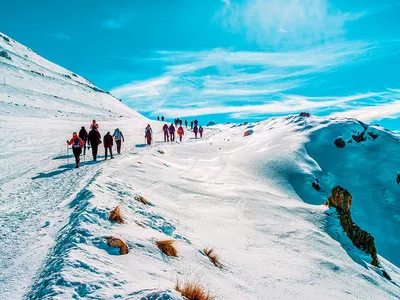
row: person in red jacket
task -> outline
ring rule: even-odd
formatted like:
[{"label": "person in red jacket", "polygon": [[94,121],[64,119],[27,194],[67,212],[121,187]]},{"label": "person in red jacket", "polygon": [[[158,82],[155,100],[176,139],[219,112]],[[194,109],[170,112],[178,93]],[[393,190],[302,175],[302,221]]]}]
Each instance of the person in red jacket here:
[{"label": "person in red jacket", "polygon": [[92,125],[91,123],[90,129],[98,129],[99,127],[99,126],[96,121],[97,120],[93,120]]},{"label": "person in red jacket", "polygon": [[105,160],[107,160],[108,152],[109,150],[111,159],[113,159],[114,158],[112,152],[113,142],[113,138],[109,131],[103,138],[103,143],[105,150]]},{"label": "person in red jacket", "polygon": [[84,143],[82,139],[80,138],[79,137],[77,132],[73,132],[73,136],[70,141],[66,141],[68,145],[72,145],[72,148],[76,163],[76,167],[74,168],[79,168],[80,164],[80,157],[82,150],[83,145],[84,147]]},{"label": "person in red jacket", "polygon": [[177,133],[179,137],[180,141],[182,141],[182,138],[184,134],[184,130],[182,126],[180,126],[177,131]]}]

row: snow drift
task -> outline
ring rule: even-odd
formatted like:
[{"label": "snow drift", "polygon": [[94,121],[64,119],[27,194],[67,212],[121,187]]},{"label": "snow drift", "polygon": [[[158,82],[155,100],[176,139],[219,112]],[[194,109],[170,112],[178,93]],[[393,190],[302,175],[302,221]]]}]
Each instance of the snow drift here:
[{"label": "snow drift", "polygon": [[[218,299],[398,299],[400,295],[400,274],[397,253],[399,249],[399,186],[396,182],[399,163],[395,155],[399,140],[397,136],[381,128],[349,119],[306,118],[294,116],[275,118],[253,124],[215,125],[205,128],[204,139],[194,139],[193,133],[188,129],[182,143],[162,143],[162,123],[148,121],[105,92],[78,75],[53,65],[8,37],[0,42],[11,58],[0,57],[0,67],[10,79],[6,86],[0,86],[1,119],[0,146],[0,198],[2,242],[0,246],[0,295],[7,299],[184,299],[174,288],[177,281],[194,280]],[[80,169],[75,170],[67,153],[65,140],[82,125],[88,126],[94,117],[99,123],[102,135],[118,126],[126,138],[121,155],[112,161],[90,162],[90,154]],[[353,246],[341,228],[338,218],[323,204],[336,184],[348,190],[353,196],[351,213],[355,222],[374,236],[380,263],[393,280],[387,280],[371,262],[371,258]],[[173,240],[177,257],[165,255],[156,245],[160,240]],[[143,145],[143,128],[149,122],[154,130],[155,142],[150,148]],[[111,236],[121,239],[129,249],[129,253],[120,256],[120,249],[108,246],[106,238]],[[119,223],[109,220],[110,211],[119,205],[124,222]],[[222,266],[216,266],[203,251],[213,248]],[[340,137],[347,144],[340,149],[333,142]],[[148,201],[137,201],[141,196]],[[242,136],[251,130],[252,135]]]}]

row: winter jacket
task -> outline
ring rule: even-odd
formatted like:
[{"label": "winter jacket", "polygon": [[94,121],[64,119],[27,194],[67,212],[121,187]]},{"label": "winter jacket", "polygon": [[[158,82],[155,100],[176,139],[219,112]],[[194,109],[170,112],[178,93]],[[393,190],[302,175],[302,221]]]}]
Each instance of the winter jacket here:
[{"label": "winter jacket", "polygon": [[74,144],[73,148],[75,148],[75,142],[73,142],[77,139],[79,140],[79,144],[77,144],[81,147],[84,146],[84,141],[83,143],[82,139],[77,136],[73,137],[72,137],[70,141],[69,140],[68,145],[70,145]]},{"label": "winter jacket", "polygon": [[88,137],[89,144],[93,145],[97,145],[101,144],[101,136],[98,130],[94,129],[93,129],[89,132]]},{"label": "winter jacket", "polygon": [[164,133],[168,133],[169,129],[168,125],[166,123],[163,127],[163,129]]},{"label": "winter jacket", "polygon": [[79,132],[79,138],[80,138],[84,141],[86,141],[88,137],[88,133],[87,133],[86,129],[81,129]]},{"label": "winter jacket", "polygon": [[115,140],[116,141],[120,141],[122,138],[123,143],[124,141],[124,137],[122,131],[115,130],[113,134],[113,136]]},{"label": "winter jacket", "polygon": [[90,127],[90,129],[94,129],[94,128],[98,129],[99,127],[100,126],[96,123],[92,123]]},{"label": "winter jacket", "polygon": [[107,133],[104,137],[103,139],[103,143],[104,147],[109,148],[107,147],[112,147],[113,145],[113,136],[112,138],[111,134]]},{"label": "winter jacket", "polygon": [[147,127],[145,130],[145,135],[146,139],[147,137],[151,137],[152,133],[152,131],[151,127]]},{"label": "winter jacket", "polygon": [[175,127],[171,124],[169,128],[169,132],[172,134],[175,133]]},{"label": "winter jacket", "polygon": [[203,132],[203,127],[201,126],[200,125],[199,130],[200,133]]},{"label": "winter jacket", "polygon": [[181,137],[184,135],[184,131],[183,127],[179,127],[177,131],[177,132],[180,138]]},{"label": "winter jacket", "polygon": [[199,132],[198,131],[198,127],[196,126],[194,126],[193,131],[195,133]]}]

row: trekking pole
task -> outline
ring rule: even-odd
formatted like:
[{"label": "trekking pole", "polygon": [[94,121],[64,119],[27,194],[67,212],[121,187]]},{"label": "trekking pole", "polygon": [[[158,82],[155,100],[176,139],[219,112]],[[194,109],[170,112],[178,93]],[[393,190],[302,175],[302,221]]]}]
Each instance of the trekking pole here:
[{"label": "trekking pole", "polygon": [[67,166],[69,163],[69,148],[67,143]]}]

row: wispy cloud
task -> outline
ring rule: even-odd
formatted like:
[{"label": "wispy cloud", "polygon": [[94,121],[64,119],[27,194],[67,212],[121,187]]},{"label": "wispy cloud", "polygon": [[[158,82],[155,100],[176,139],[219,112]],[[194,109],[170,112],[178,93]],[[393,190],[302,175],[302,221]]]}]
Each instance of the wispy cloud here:
[{"label": "wispy cloud", "polygon": [[326,0],[248,0],[238,3],[226,0],[222,10],[218,13],[218,17],[222,22],[226,28],[236,33],[242,33],[246,35],[248,39],[252,40],[263,46],[277,45],[290,47],[309,44],[318,43],[322,41],[331,41],[341,36],[345,33],[345,23],[357,20],[365,15],[365,11],[355,12],[342,12],[336,9]]},{"label": "wispy cloud", "polygon": [[58,33],[49,34],[49,37],[55,39],[63,40],[67,40],[71,38],[70,36],[62,32],[58,32]]},{"label": "wispy cloud", "polygon": [[296,95],[293,91],[304,85],[317,76],[328,70],[332,72],[339,67],[345,65],[357,57],[360,61],[369,52],[375,48],[374,44],[358,42],[344,42],[303,50],[283,52],[260,52],[232,51],[224,49],[218,49],[197,52],[167,51],[158,52],[152,59],[153,64],[161,61],[166,65],[164,74],[154,78],[130,83],[112,90],[113,94],[131,104],[140,111],[157,114],[162,113],[167,116],[193,116],[205,114],[231,114],[236,118],[242,118],[259,115],[294,112],[301,110],[313,110],[326,108],[331,106],[342,107],[349,103],[369,98],[382,96],[374,93],[367,93],[338,98],[330,97],[308,97]]},{"label": "wispy cloud", "polygon": [[131,21],[132,17],[132,15],[130,14],[122,14],[119,16],[114,18],[110,18],[102,21],[102,27],[106,29],[113,29],[117,30],[119,29],[123,29],[128,22]]}]

